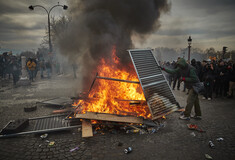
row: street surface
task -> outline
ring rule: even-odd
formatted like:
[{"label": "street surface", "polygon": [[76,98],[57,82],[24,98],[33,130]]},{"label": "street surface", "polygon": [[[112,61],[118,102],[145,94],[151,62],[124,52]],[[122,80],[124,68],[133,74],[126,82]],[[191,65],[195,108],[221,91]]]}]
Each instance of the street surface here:
[{"label": "street surface", "polygon": [[[0,139],[0,160],[6,160],[53,159],[57,160],[62,159],[84,159],[101,160],[120,159],[135,160],[139,159],[144,160],[201,160],[206,159],[205,154],[209,155],[215,160],[231,160],[235,159],[235,138],[234,134],[235,130],[235,98],[231,99],[224,98],[212,99],[212,101],[204,100],[200,98],[202,113],[202,120],[196,120],[192,119],[188,121],[179,120],[179,112],[168,115],[163,127],[153,134],[144,134],[119,132],[115,133],[108,132],[103,134],[96,134],[90,138],[82,138],[81,133],[74,129],[70,131],[63,132],[49,133],[47,140],[56,142],[51,147],[45,140],[41,140],[39,135],[31,134],[10,138]],[[0,128],[2,128],[11,120],[22,118],[29,118],[50,115],[55,108],[46,107],[42,106],[38,106],[37,110],[32,112],[24,112],[24,107],[35,105],[39,101],[57,97],[74,97],[79,89],[75,80],[70,76],[56,76],[49,80],[37,78],[35,82],[30,86],[13,88],[12,82],[0,80]],[[185,106],[187,96],[185,92],[175,90],[174,93],[181,106]],[[196,131],[187,129],[187,123],[196,124],[206,131],[204,134]],[[123,150],[131,145],[133,151],[126,155]],[[208,143],[211,139],[216,147],[213,149],[209,147]],[[220,142],[215,140],[220,137],[225,139]],[[72,152],[69,151],[77,146],[79,148]]]}]

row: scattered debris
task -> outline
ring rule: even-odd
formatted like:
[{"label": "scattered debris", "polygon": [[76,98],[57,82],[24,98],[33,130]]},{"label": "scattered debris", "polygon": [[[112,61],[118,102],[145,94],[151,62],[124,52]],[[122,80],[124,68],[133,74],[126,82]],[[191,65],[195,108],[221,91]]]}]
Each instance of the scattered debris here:
[{"label": "scattered debris", "polygon": [[33,106],[24,107],[24,111],[27,112],[31,112],[36,110],[37,109],[37,105]]},{"label": "scattered debris", "polygon": [[215,147],[215,146],[212,141],[209,141],[209,146],[214,149]]},{"label": "scattered debris", "polygon": [[47,145],[52,146],[56,143],[53,141],[52,141]]},{"label": "scattered debris", "polygon": [[137,133],[141,130],[135,129],[131,129],[133,130],[127,130],[126,133]]},{"label": "scattered debris", "polygon": [[54,114],[60,114],[64,113],[73,112],[73,108],[67,108],[63,109],[55,110],[51,113]]},{"label": "scattered debris", "polygon": [[194,130],[198,128],[198,126],[194,124],[187,124],[187,125],[189,129],[193,129]]},{"label": "scattered debris", "polygon": [[39,149],[42,145],[43,144],[39,144]]},{"label": "scattered debris", "polygon": [[212,160],[213,159],[210,155],[206,154],[205,155],[206,160],[207,159],[211,159]]},{"label": "scattered debris", "polygon": [[29,119],[19,119],[17,120],[12,120],[2,129],[1,134],[10,134],[19,132],[25,129],[29,124]]},{"label": "scattered debris", "polygon": [[79,147],[76,147],[72,149],[69,151],[72,152],[79,149]]},{"label": "scattered debris", "polygon": [[50,141],[49,140],[45,140],[45,142],[50,143]]},{"label": "scattered debris", "polygon": [[123,146],[123,143],[119,142],[118,143],[117,145],[119,146]]},{"label": "scattered debris", "polygon": [[193,130],[195,130],[201,132],[205,132],[207,131],[203,130],[202,129],[197,126],[199,125],[193,124],[187,124],[188,129]]},{"label": "scattered debris", "polygon": [[189,134],[192,136],[195,137],[197,135],[193,132]]},{"label": "scattered debris", "polygon": [[47,138],[48,134],[47,133],[42,135],[41,134],[40,138],[43,139]]},{"label": "scattered debris", "polygon": [[175,112],[184,112],[186,110],[183,108],[179,109]]},{"label": "scattered debris", "polygon": [[124,153],[127,154],[131,152],[132,152],[132,147],[129,147],[124,149]]},{"label": "scattered debris", "polygon": [[225,139],[221,137],[216,139],[218,142],[219,140],[219,142],[224,140]]},{"label": "scattered debris", "polygon": [[157,132],[158,128],[157,129],[153,128],[148,128],[147,131],[148,129],[148,133],[152,134],[156,132]]},{"label": "scattered debris", "polygon": [[[145,134],[147,132],[144,130],[139,128],[132,125],[128,125],[129,127],[134,128],[133,132],[130,133],[138,133],[139,132],[141,134]],[[141,124],[140,127],[144,128],[143,124],[142,126]]]}]

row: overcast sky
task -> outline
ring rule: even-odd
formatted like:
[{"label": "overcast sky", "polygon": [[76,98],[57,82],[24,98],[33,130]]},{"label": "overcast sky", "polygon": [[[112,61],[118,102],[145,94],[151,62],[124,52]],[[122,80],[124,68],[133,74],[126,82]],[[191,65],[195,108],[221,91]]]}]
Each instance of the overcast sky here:
[{"label": "overcast sky", "polygon": [[[136,47],[149,47],[154,48],[158,47],[181,48],[187,47],[187,39],[190,34],[193,40],[191,46],[203,49],[213,47],[218,50],[222,50],[222,46],[227,46],[230,50],[235,49],[235,0],[171,0],[171,11],[167,14],[161,16],[161,28],[150,36],[145,42],[135,41]],[[8,48],[14,50],[22,50],[20,51],[37,49],[40,45],[42,38],[45,34],[45,28],[47,25],[47,16],[44,10],[37,8],[33,11],[28,10],[28,6],[38,4],[45,6],[47,8],[55,4],[59,1],[61,5],[67,4],[66,0],[0,0],[0,47],[3,48]],[[69,10],[65,11],[61,8],[56,8],[52,11],[51,15],[58,17],[61,15],[65,15]],[[2,52],[1,48],[0,53]]]}]

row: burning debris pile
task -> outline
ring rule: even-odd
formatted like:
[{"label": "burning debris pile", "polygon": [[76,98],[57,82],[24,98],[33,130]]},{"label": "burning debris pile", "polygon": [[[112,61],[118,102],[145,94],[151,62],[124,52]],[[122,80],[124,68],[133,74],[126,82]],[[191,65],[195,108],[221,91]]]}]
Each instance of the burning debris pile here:
[{"label": "burning debris pile", "polygon": [[[80,100],[74,103],[74,106],[79,106],[76,112],[77,113],[93,112],[114,114],[121,115],[128,115],[141,116],[145,118],[152,118],[148,107],[142,90],[140,84],[132,83],[121,82],[103,79],[99,79],[94,82],[94,84],[92,88],[86,99]],[[133,68],[131,65],[127,66],[120,66],[120,59],[116,55],[116,51],[114,47],[112,54],[112,59],[101,59],[101,62],[97,69],[100,77],[109,77],[115,79],[134,81],[138,81],[138,78]]]},{"label": "burning debris pile", "polygon": [[[82,120],[83,129],[84,137],[88,137],[93,135],[92,128],[92,124],[109,124],[105,122],[111,122],[120,125],[127,125],[135,129],[141,133],[149,132],[147,127],[143,128],[146,130],[137,127],[142,127],[146,120],[149,119],[155,120],[160,118],[165,115],[175,111],[177,107],[175,99],[161,71],[158,71],[158,67],[150,68],[149,76],[141,78],[142,74],[136,69],[138,76],[135,73],[132,66],[124,66],[120,65],[120,60],[116,55],[116,51],[114,47],[112,54],[113,56],[111,60],[107,59],[101,59],[101,64],[97,68],[100,76],[96,76],[89,91],[78,98],[73,105],[77,108],[74,113],[74,117]],[[141,50],[138,54],[145,57],[152,56],[151,50]],[[157,65],[155,59],[151,57],[146,61],[153,62]],[[158,126],[153,121],[149,126]],[[134,66],[139,67],[135,61],[133,61]],[[155,76],[150,74],[158,72]],[[135,57],[133,53],[131,58]],[[142,92],[144,88],[146,92]],[[138,126],[131,125],[129,124],[134,124]],[[88,131],[88,134],[84,134]],[[144,76],[146,76],[146,72]]]}]

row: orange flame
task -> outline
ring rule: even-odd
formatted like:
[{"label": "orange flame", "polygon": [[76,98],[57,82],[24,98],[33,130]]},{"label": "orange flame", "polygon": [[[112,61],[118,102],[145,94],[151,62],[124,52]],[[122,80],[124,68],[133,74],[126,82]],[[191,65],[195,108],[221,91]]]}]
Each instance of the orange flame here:
[{"label": "orange flame", "polygon": [[[92,112],[107,113],[111,114],[128,115],[141,116],[145,118],[152,118],[148,107],[142,90],[140,84],[113,81],[109,80],[97,79],[91,91],[88,96],[90,100],[80,100],[73,105],[75,106],[79,104],[81,106],[77,110],[78,113]],[[135,72],[132,68],[128,67],[123,67],[120,63],[120,59],[116,55],[116,51],[115,46],[112,51],[112,59],[106,59],[102,58],[98,67],[99,76],[120,79],[134,81],[139,81]],[[139,100],[144,103],[134,105],[130,105],[130,102],[124,100]],[[131,70],[133,70],[131,74]]]}]

